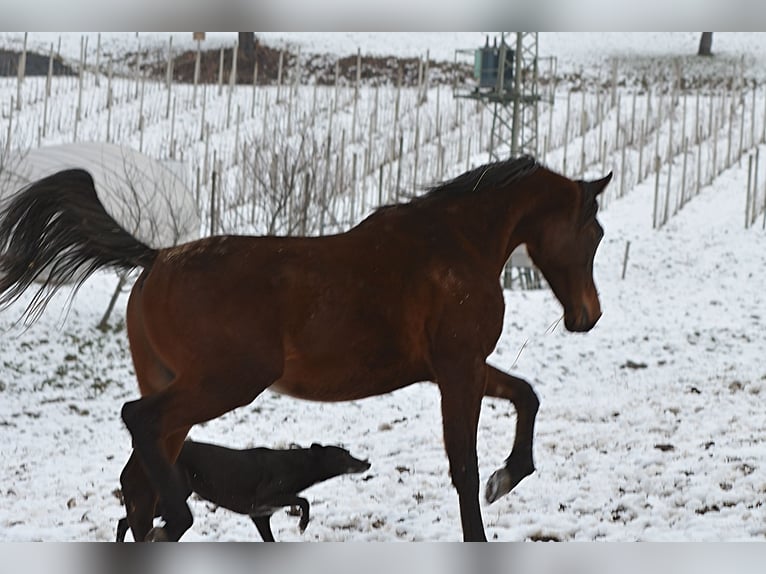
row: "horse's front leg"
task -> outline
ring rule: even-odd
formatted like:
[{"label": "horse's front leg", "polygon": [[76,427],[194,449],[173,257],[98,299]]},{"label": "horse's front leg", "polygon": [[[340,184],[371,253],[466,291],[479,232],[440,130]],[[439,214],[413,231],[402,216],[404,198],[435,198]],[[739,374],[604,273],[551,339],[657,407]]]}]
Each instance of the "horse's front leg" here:
[{"label": "horse's front leg", "polygon": [[445,365],[437,375],[437,383],[440,388],[445,447],[449,462],[452,482],[458,494],[464,541],[486,541],[485,533],[479,503],[479,480],[476,441],[479,416],[486,376],[486,366],[482,361],[470,363],[463,367],[450,360],[450,365]]},{"label": "horse's front leg", "polygon": [[512,402],[517,412],[517,419],[514,443],[510,454],[506,460],[504,466],[493,473],[488,481],[485,493],[486,500],[491,503],[508,493],[524,478],[532,474],[535,469],[533,458],[533,437],[535,420],[539,405],[539,401],[533,389],[527,381],[507,374],[488,365],[485,395],[493,397],[504,398]]}]

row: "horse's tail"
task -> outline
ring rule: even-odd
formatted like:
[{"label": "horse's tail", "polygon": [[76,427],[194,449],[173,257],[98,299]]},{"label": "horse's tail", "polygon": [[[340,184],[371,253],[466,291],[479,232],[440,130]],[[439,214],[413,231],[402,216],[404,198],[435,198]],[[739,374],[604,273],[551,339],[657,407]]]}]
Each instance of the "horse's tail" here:
[{"label": "horse's tail", "polygon": [[41,285],[26,309],[25,316],[31,322],[38,318],[53,295],[62,286],[71,282],[76,283],[75,290],[94,272],[105,267],[129,270],[138,267],[150,268],[158,252],[138,240],[122,228],[106,211],[97,196],[93,179],[89,173],[81,169],[72,169],[59,172],[33,183],[10,197],[0,211],[0,308],[4,308],[17,300],[33,281],[39,278]]}]

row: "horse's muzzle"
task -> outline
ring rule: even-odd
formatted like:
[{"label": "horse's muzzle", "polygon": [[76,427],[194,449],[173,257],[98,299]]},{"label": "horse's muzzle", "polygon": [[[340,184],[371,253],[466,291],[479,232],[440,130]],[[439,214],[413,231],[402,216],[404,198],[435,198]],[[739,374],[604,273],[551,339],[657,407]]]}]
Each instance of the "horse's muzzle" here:
[{"label": "horse's muzzle", "polygon": [[575,316],[569,312],[565,313],[564,322],[566,329],[571,332],[586,332],[591,330],[596,325],[602,314],[600,310],[593,314],[589,313],[587,307],[583,306],[580,311],[580,313]]}]

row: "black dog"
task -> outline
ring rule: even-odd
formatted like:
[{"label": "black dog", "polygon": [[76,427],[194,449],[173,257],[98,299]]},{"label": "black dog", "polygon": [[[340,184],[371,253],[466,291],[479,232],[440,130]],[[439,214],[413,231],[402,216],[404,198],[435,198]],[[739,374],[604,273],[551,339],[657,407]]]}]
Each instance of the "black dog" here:
[{"label": "black dog", "polygon": [[[300,531],[304,532],[309,520],[309,502],[297,494],[315,484],[340,475],[364,472],[370,467],[370,463],[355,458],[345,449],[335,446],[323,446],[315,443],[309,448],[275,450],[262,447],[242,450],[237,450],[211,444],[186,440],[176,463],[185,482],[187,499],[193,491],[204,499],[237,513],[250,516],[264,541],[273,543],[274,539],[270,525],[270,516],[280,508],[288,506],[297,506],[301,508]],[[116,541],[123,542],[128,528],[128,522],[126,517],[118,521]],[[157,508],[156,516],[161,516],[161,509]]]}]

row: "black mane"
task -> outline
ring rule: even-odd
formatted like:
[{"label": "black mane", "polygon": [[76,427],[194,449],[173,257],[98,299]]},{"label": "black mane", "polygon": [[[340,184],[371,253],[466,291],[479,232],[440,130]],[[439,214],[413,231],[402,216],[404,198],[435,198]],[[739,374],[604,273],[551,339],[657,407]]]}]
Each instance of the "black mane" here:
[{"label": "black mane", "polygon": [[444,197],[445,195],[456,196],[474,192],[483,188],[507,185],[528,175],[541,166],[533,157],[525,155],[507,160],[484,164],[453,179],[430,187],[424,195],[416,199],[425,201],[437,197]]},{"label": "black mane", "polygon": [[400,203],[380,206],[374,213],[403,205],[429,204],[434,200],[446,198],[453,198],[472,193],[487,187],[507,185],[524,177],[536,171],[541,165],[533,157],[525,155],[516,158],[484,164],[470,171],[464,173],[451,180],[427,187],[425,194],[413,197]]}]

